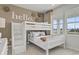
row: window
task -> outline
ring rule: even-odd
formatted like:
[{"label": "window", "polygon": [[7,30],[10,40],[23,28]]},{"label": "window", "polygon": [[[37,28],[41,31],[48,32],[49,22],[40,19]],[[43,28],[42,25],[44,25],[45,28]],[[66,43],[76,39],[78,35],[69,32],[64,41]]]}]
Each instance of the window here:
[{"label": "window", "polygon": [[53,30],[56,34],[57,30],[57,20],[53,20]]},{"label": "window", "polygon": [[[53,20],[53,31],[54,33],[57,33],[57,30],[59,30],[60,34],[63,33],[63,20],[62,19],[59,19],[59,20]],[[59,27],[58,26],[59,26]],[[57,28],[58,27],[58,28]]]},{"label": "window", "polygon": [[67,30],[70,32],[79,32],[79,17],[71,17],[73,18],[68,18],[67,21]]},{"label": "window", "polygon": [[63,20],[61,18],[59,21],[60,31],[60,33],[63,33]]}]

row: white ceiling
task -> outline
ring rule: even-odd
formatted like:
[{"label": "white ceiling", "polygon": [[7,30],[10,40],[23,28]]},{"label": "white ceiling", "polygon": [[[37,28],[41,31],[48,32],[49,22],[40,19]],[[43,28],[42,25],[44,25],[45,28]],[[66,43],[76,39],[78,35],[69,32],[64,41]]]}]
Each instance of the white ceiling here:
[{"label": "white ceiling", "polygon": [[27,9],[29,9],[35,11],[44,13],[45,12],[51,9],[53,9],[59,6],[61,4],[15,4],[15,6],[21,7]]}]

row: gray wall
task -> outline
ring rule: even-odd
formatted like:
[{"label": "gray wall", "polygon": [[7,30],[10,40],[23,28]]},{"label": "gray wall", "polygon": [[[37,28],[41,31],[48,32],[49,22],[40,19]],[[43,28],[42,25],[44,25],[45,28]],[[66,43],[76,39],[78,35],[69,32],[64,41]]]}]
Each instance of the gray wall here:
[{"label": "gray wall", "polygon": [[67,35],[66,43],[66,47],[71,49],[78,50],[79,52],[79,35],[77,35],[71,34],[73,35],[69,34],[71,35]]}]

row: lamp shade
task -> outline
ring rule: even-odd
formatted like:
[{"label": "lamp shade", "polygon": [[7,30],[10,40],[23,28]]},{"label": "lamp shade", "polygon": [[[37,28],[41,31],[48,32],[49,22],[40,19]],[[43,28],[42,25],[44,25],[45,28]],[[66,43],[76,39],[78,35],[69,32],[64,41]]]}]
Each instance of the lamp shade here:
[{"label": "lamp shade", "polygon": [[5,18],[0,17],[0,28],[5,28]]}]

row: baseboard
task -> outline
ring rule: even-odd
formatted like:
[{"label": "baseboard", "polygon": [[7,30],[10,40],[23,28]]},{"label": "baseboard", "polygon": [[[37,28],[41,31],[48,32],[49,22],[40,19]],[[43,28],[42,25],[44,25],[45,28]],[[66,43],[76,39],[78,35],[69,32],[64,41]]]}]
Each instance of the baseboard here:
[{"label": "baseboard", "polygon": [[79,51],[79,49],[71,47],[67,47],[65,48],[71,49],[77,51]]}]

